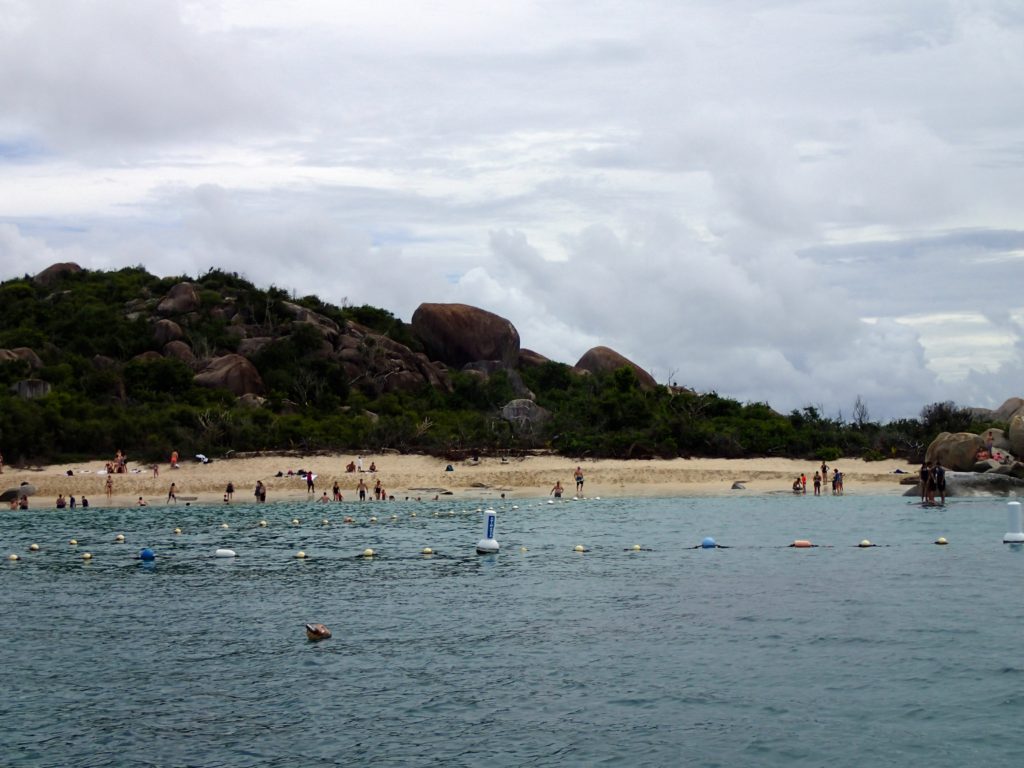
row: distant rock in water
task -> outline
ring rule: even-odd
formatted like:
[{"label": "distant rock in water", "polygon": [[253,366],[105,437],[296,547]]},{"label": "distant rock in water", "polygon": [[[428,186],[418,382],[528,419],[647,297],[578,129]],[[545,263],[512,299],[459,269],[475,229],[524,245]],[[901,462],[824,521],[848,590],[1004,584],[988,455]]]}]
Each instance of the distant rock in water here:
[{"label": "distant rock in water", "polygon": [[[984,495],[1004,496],[1024,494],[1024,480],[1009,475],[989,472],[983,473],[946,471],[945,475],[946,481],[946,497],[966,497]],[[907,490],[903,495],[908,497],[919,496],[920,491],[918,486]]]},{"label": "distant rock in water", "polygon": [[628,367],[633,370],[642,389],[649,390],[656,388],[658,384],[653,377],[636,364],[612,349],[602,346],[597,346],[585,353],[576,364],[575,368],[595,374],[600,373],[610,373],[623,367]]},{"label": "distant rock in water", "polygon": [[510,321],[488,311],[462,304],[448,304],[424,303],[419,306],[413,315],[411,325],[412,332],[421,343],[430,359],[438,360],[451,367],[461,368],[467,364],[479,361],[499,361],[509,368],[518,366],[520,338],[517,330]]}]

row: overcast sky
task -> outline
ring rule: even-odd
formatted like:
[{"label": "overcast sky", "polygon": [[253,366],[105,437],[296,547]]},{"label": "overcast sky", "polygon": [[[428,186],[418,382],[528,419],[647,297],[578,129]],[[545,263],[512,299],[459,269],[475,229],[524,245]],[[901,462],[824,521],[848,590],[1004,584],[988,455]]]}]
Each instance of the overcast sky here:
[{"label": "overcast sky", "polygon": [[359,1],[0,0],[0,279],[34,273],[59,260],[105,270],[141,264],[156,274],[200,275],[213,267],[339,304],[373,304],[408,320],[420,302],[464,302],[498,313],[516,324],[524,346],[568,364],[599,343],[616,349],[659,379],[788,410],[812,405],[849,419],[858,394],[875,420],[917,416],[923,405],[940,400],[990,407],[1024,391],[1024,4],[1017,0],[513,0]]}]

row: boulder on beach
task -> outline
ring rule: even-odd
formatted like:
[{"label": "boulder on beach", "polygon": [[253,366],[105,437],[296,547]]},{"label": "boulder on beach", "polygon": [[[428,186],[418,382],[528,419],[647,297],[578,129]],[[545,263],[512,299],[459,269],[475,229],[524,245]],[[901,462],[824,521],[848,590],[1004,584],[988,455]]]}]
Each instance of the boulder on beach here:
[{"label": "boulder on beach", "polygon": [[594,374],[601,373],[611,373],[623,367],[631,368],[636,376],[641,389],[650,390],[656,388],[657,383],[652,376],[635,363],[614,350],[604,346],[597,346],[587,351],[575,365],[576,369]]},{"label": "boulder on beach", "polygon": [[238,396],[249,394],[262,394],[264,390],[264,384],[255,366],[246,358],[237,354],[229,354],[210,360],[195,376],[195,383],[201,386],[226,389]]},{"label": "boulder on beach", "polygon": [[940,461],[947,470],[968,472],[972,471],[978,459],[978,452],[984,449],[985,445],[981,437],[972,433],[963,432],[957,433],[942,432],[938,435],[926,449],[925,462],[931,462]]},{"label": "boulder on beach", "polygon": [[513,369],[518,363],[520,340],[518,332],[510,321],[491,312],[464,304],[423,303],[414,312],[411,323],[412,332],[422,344],[429,357],[456,368],[461,368],[468,363],[486,360],[496,360]]}]

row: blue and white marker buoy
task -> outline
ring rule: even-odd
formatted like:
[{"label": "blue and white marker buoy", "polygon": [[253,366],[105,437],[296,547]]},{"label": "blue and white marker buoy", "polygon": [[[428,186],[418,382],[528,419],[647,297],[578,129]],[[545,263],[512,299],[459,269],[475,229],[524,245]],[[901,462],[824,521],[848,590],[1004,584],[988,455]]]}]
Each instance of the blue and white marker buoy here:
[{"label": "blue and white marker buoy", "polygon": [[476,550],[478,554],[490,554],[499,552],[499,544],[494,538],[496,518],[496,512],[492,509],[488,509],[484,511],[485,519],[484,538],[479,541],[476,546]]},{"label": "blue and white marker buoy", "polygon": [[1024,543],[1024,530],[1022,530],[1022,516],[1021,503],[1017,501],[1012,501],[1007,504],[1008,510],[1008,531],[1004,536],[1003,543],[1019,544]]},{"label": "blue and white marker buoy", "polygon": [[154,561],[156,556],[154,550],[148,547],[141,549],[139,555],[139,559],[143,561]]},{"label": "blue and white marker buoy", "polygon": [[714,538],[709,536],[704,538],[701,543],[701,549],[713,549],[717,548],[717,543]]}]

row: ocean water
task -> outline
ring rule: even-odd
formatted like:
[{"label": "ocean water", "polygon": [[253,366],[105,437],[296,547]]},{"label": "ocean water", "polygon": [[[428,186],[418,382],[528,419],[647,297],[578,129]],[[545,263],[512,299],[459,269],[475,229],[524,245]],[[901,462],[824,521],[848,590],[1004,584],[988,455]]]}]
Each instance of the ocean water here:
[{"label": "ocean water", "polygon": [[[308,765],[445,766],[755,766],[1020,765],[1024,760],[1024,552],[1000,543],[1007,524],[1004,500],[954,501],[946,509],[923,509],[900,497],[793,497],[787,494],[765,497],[563,501],[524,500],[497,504],[499,555],[475,555],[484,523],[475,503],[278,504],[0,513],[0,555],[18,551],[23,560],[0,565],[0,766],[279,766]],[[328,624],[334,638],[310,644],[302,631],[305,621]],[[152,567],[133,559],[144,545],[158,552]],[[707,535],[729,549],[693,549]],[[220,545],[237,549],[237,559],[213,558]],[[817,549],[788,548],[796,538],[812,539]],[[380,553],[370,561],[357,556],[368,546]],[[865,537],[881,546],[855,547]]]}]

